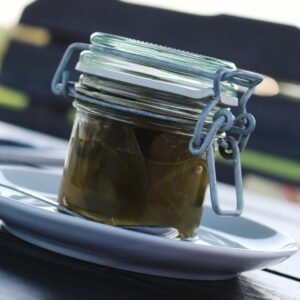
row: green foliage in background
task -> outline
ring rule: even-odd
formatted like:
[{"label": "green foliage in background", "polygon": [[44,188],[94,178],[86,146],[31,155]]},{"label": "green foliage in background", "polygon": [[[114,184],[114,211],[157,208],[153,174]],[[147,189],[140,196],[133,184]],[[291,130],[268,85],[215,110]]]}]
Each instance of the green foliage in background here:
[{"label": "green foliage in background", "polygon": [[[241,154],[241,158],[242,166],[247,169],[278,177],[283,179],[295,181],[300,183],[300,162],[298,161],[289,159],[266,153],[263,153],[248,149]],[[231,161],[226,160],[222,159],[220,155],[217,155],[216,158],[218,162],[226,164],[231,164]]]},{"label": "green foliage in background", "polygon": [[8,88],[9,87],[1,86],[0,84],[0,106],[3,106],[11,109],[18,110],[22,110],[29,106],[30,101],[29,97],[24,93],[23,92]]}]

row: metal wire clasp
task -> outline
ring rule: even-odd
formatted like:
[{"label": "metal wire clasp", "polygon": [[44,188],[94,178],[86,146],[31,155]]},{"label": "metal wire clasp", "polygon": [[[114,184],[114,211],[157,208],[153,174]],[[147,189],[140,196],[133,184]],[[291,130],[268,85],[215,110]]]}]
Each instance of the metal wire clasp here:
[{"label": "metal wire clasp", "polygon": [[[193,136],[190,141],[189,145],[189,149],[192,155],[197,156],[201,156],[206,153],[208,169],[210,193],[213,210],[218,214],[224,216],[238,216],[242,213],[244,204],[243,197],[242,170],[241,172],[240,152],[244,149],[251,134],[255,128],[255,118],[246,111],[246,105],[254,90],[255,86],[262,81],[262,77],[254,73],[241,70],[236,70],[220,69],[215,73],[214,82],[214,88],[215,94],[213,99],[205,108],[201,113],[195,127]],[[232,160],[233,164],[234,175],[236,194],[236,208],[233,210],[223,210],[220,205],[217,189],[217,181],[213,145],[216,134],[221,132],[225,133],[225,138],[218,138],[219,149],[220,153],[223,158]],[[203,132],[204,123],[214,107],[220,102],[221,94],[221,82],[227,80],[239,84],[247,89],[239,100],[239,114],[235,115],[229,110],[223,109],[217,112],[214,116],[214,121],[207,134]]]},{"label": "metal wire clasp", "polygon": [[222,209],[218,200],[217,182],[216,178],[215,161],[213,148],[214,147],[210,146],[207,151],[207,161],[209,173],[209,183],[211,199],[213,209],[218,215],[227,216],[237,216],[241,215],[244,206],[243,195],[242,173],[241,169],[240,154],[238,143],[234,138],[228,136],[227,141],[232,152],[232,158],[234,175],[234,179],[236,190],[236,207],[233,211],[227,210]]}]

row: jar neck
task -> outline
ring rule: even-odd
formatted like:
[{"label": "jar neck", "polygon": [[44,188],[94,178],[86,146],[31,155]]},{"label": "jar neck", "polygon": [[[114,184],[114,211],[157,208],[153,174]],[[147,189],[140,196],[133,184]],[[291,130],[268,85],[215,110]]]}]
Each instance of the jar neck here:
[{"label": "jar neck", "polygon": [[187,125],[174,122],[169,122],[152,118],[143,117],[113,109],[80,101],[75,99],[73,105],[79,113],[84,113],[98,117],[104,118],[122,123],[128,124],[134,126],[175,134],[189,136],[193,135],[194,125]]},{"label": "jar neck", "polygon": [[[76,107],[83,107],[91,113],[98,114],[107,114],[106,117],[114,119],[123,122],[140,125],[147,127],[157,127],[166,131],[173,131],[187,135],[193,135],[194,127],[198,119],[200,114],[212,98],[208,97],[200,99],[193,99],[168,93],[115,81],[107,80],[95,76],[83,74],[76,86],[76,92],[81,95],[107,103],[135,110],[142,110],[155,115],[167,117],[168,120],[163,120],[159,118],[140,116],[134,113],[125,113],[116,109],[110,109],[99,105],[89,105],[77,101]],[[209,129],[213,121],[213,115],[222,107],[218,106],[212,110],[207,119],[204,128],[204,132]],[[171,118],[176,119],[172,121]]]}]

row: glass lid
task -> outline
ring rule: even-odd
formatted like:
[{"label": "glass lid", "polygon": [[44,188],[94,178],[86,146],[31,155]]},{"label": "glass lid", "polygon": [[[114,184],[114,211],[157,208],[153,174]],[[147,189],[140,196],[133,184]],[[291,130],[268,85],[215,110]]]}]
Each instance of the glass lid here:
[{"label": "glass lid", "polygon": [[[143,87],[147,89],[182,96],[192,101],[205,99],[206,104],[208,97],[214,96],[213,83],[213,79],[216,72],[221,69],[235,70],[236,68],[233,63],[210,57],[162,46],[104,33],[94,33],[91,37],[91,46],[88,50],[81,52],[80,58],[75,69],[85,74],[82,76],[87,76],[91,75],[119,82],[124,82],[131,85]],[[221,82],[221,105],[230,106],[238,106],[238,101],[236,95],[236,86],[229,82]],[[82,80],[86,82],[96,82],[90,78]]]}]

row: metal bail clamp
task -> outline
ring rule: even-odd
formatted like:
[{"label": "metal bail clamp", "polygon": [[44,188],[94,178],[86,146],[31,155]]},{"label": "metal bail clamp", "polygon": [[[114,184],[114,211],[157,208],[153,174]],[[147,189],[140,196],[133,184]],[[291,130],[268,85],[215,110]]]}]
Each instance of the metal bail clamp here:
[{"label": "metal bail clamp", "polygon": [[80,43],[74,43],[70,45],[69,45],[65,52],[64,53],[52,80],[51,87],[52,92],[56,95],[63,95],[67,97],[69,96],[69,89],[68,91],[69,83],[69,71],[66,70],[69,62],[73,54],[77,51],[82,51],[87,50],[90,48],[90,44]]},{"label": "metal bail clamp", "polygon": [[[212,207],[216,214],[223,216],[237,216],[241,215],[244,206],[243,195],[243,190],[242,175],[240,157],[240,153],[245,147],[250,135],[255,128],[255,118],[246,111],[246,105],[254,90],[255,86],[262,81],[262,76],[255,73],[239,70],[220,69],[215,74],[214,79],[214,88],[215,94],[213,100],[203,109],[195,126],[194,133],[189,145],[189,149],[192,155],[196,156],[200,156],[206,153]],[[217,181],[214,154],[213,146],[215,137],[218,132],[226,132],[226,137],[218,140],[220,154],[225,159],[232,159],[234,175],[236,194],[236,207],[232,210],[223,210],[220,205],[217,188]],[[229,110],[223,109],[219,110],[214,116],[214,121],[209,130],[206,134],[202,132],[205,121],[212,109],[220,102],[221,94],[221,81],[230,81],[239,85],[248,88],[241,97],[239,101],[239,115],[234,115]]]}]

